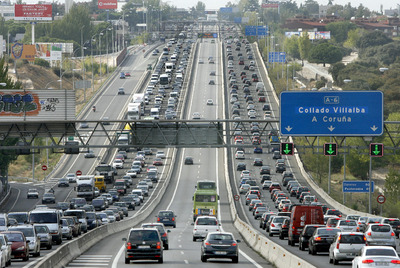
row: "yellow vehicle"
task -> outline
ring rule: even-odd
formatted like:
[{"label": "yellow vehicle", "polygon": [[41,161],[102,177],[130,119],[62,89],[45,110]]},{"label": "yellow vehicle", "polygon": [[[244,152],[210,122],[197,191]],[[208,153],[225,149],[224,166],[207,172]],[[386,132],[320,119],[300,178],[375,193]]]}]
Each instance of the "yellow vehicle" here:
[{"label": "yellow vehicle", "polygon": [[95,176],[95,187],[97,187],[100,191],[101,192],[105,192],[106,190],[106,184],[104,178],[104,176]]}]

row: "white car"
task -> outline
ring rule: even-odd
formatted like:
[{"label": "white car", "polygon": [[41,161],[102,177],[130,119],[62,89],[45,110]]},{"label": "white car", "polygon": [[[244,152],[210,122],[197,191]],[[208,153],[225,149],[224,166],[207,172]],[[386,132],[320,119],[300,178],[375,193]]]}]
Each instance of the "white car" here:
[{"label": "white car", "polygon": [[236,151],[235,158],[238,159],[245,159],[245,155],[243,151],[238,151],[237,153]]},{"label": "white car", "polygon": [[130,170],[126,171],[126,174],[124,175],[129,176],[132,178],[136,178],[137,176],[137,172],[134,170]]},{"label": "white car", "polygon": [[158,151],[156,154],[155,158],[158,158],[165,159],[166,157],[165,153],[162,151]]},{"label": "white car", "polygon": [[142,180],[142,181],[146,182],[149,187],[149,188],[153,188],[153,181],[152,183],[151,179],[146,178]]},{"label": "white car", "polygon": [[192,116],[192,119],[200,119],[201,117],[200,113],[198,112],[194,112]]},{"label": "white car", "polygon": [[251,174],[249,170],[243,170],[241,173],[241,178],[248,177],[250,177],[250,173]]},{"label": "white car", "polygon": [[[359,256],[355,257],[352,262],[352,268],[358,268],[381,267],[398,267],[400,263],[400,259],[396,251],[393,247],[387,246],[364,246],[361,250]],[[372,266],[371,264],[375,264]]]},{"label": "white car", "polygon": [[76,181],[76,175],[73,173],[68,173],[66,176],[67,180],[68,178],[69,183],[75,183]]},{"label": "white car", "polygon": [[208,99],[206,103],[208,105],[213,105],[213,100],[212,99]]},{"label": "white car", "polygon": [[39,198],[39,194],[37,190],[38,189],[30,188],[32,189],[28,189],[27,195],[27,199],[33,198],[35,199]]},{"label": "white car", "polygon": [[195,241],[200,238],[204,238],[207,236],[208,232],[217,232],[221,231],[221,228],[216,217],[212,216],[198,216],[195,222],[191,224],[194,225],[193,232],[193,241]]},{"label": "white car", "polygon": [[115,159],[112,164],[113,168],[120,169],[124,168],[123,167],[123,161],[120,159]]},{"label": "white car", "polygon": [[249,110],[248,112],[248,116],[256,116],[257,114],[258,113],[254,110]]},{"label": "white car", "polygon": [[1,250],[1,264],[5,266],[9,266],[11,263],[11,251],[12,253],[11,245],[8,240],[6,236],[4,234],[0,234]]}]

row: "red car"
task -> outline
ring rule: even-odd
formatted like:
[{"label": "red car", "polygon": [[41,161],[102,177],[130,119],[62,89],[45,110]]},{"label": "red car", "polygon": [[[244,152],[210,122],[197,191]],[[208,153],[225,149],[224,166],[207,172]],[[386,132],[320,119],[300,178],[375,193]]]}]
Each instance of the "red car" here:
[{"label": "red car", "polygon": [[7,237],[9,242],[12,242],[11,249],[12,249],[12,253],[11,254],[13,259],[21,259],[21,257],[23,261],[28,261],[29,259],[29,246],[25,237],[22,232],[18,231],[5,231],[0,233],[4,234]]},{"label": "red car", "polygon": [[162,159],[160,158],[155,158],[153,162],[153,165],[156,166],[162,166],[163,164]]},{"label": "red car", "polygon": [[131,75],[129,72],[125,72],[125,76],[128,77],[132,76]]},{"label": "red car", "polygon": [[258,101],[259,99],[259,102],[266,102],[266,98],[264,96],[260,96],[262,97],[259,97]]},{"label": "red car", "polygon": [[261,139],[258,137],[253,137],[252,140],[252,145],[260,145],[261,143]]}]

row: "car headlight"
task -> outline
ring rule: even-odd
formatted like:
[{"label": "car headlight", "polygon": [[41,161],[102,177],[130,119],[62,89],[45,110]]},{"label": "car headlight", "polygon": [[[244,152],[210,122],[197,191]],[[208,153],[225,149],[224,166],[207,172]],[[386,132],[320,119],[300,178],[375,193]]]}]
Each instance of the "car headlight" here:
[{"label": "car headlight", "polygon": [[22,246],[16,249],[18,251],[26,249],[25,248],[25,246]]}]

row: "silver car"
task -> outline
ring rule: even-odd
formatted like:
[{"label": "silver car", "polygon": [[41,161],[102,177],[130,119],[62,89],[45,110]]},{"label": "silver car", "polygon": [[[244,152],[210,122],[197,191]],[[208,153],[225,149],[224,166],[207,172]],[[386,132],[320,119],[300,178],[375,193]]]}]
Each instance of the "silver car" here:
[{"label": "silver car", "polygon": [[275,216],[271,221],[269,227],[269,236],[273,236],[275,234],[279,234],[280,230],[280,228],[282,224],[285,219],[290,219],[289,217],[283,216]]},{"label": "silver car", "polygon": [[360,251],[366,244],[366,240],[364,234],[359,232],[342,232],[335,235],[334,241],[331,245],[329,249],[329,262],[337,265],[341,261],[349,261],[353,260]]},{"label": "silver car", "polygon": [[358,226],[356,221],[354,220],[339,220],[336,224],[336,226],[334,227],[341,229],[342,232],[357,232],[357,228]]},{"label": "silver car", "polygon": [[391,225],[387,224],[369,224],[364,232],[368,245],[385,246],[392,246],[395,250],[396,248],[396,237]]}]

